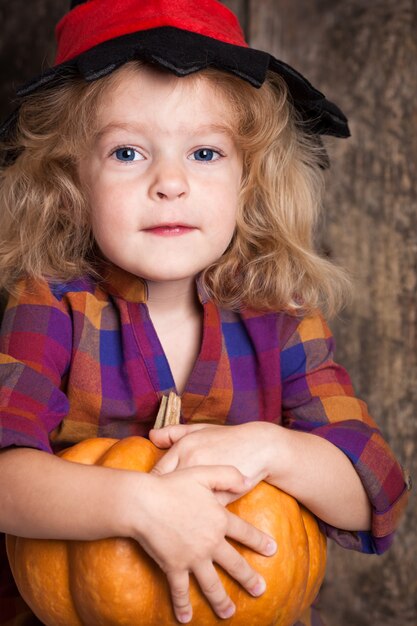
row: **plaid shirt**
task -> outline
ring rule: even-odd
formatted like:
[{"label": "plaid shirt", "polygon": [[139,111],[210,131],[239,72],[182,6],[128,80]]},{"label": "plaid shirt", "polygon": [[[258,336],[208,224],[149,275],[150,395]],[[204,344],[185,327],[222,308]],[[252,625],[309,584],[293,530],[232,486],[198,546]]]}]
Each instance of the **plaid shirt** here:
[{"label": "plaid shirt", "polygon": [[[175,388],[170,368],[149,316],[146,304],[146,283],[114,266],[101,283],[89,278],[65,283],[23,281],[20,296],[10,299],[3,321],[0,348],[0,446],[25,446],[53,452],[90,437],[125,437],[133,435],[147,436],[152,425],[162,396]],[[197,281],[200,299],[204,312],[204,327],[200,352],[182,397],[181,423],[206,422],[233,425],[257,420],[271,422],[325,438],[343,451],[354,465],[364,485],[373,508],[372,532],[348,532],[321,523],[324,532],[344,547],[370,553],[381,553],[387,549],[407,499],[405,482],[401,468],[369,415],[365,404],[354,396],[350,380],[345,370],[333,361],[333,338],[321,315],[299,318],[282,313],[245,310],[238,313],[220,309],[208,300]]]}]

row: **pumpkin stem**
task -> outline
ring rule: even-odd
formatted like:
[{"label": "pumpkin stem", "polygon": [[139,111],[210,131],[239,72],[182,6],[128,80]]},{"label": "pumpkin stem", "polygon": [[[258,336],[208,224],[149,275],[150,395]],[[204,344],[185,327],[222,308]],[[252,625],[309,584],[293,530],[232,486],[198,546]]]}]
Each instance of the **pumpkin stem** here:
[{"label": "pumpkin stem", "polygon": [[168,397],[163,395],[161,402],[155,422],[154,427],[155,429],[164,427],[170,425],[175,425],[180,423],[181,398],[173,392],[170,392]]}]

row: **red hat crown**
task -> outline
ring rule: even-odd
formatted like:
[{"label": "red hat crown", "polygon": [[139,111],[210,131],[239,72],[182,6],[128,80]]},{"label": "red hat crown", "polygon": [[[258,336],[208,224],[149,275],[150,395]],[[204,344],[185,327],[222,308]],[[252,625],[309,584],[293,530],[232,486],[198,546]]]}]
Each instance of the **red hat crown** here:
[{"label": "red hat crown", "polygon": [[102,43],[130,33],[168,26],[195,33],[238,46],[248,47],[236,16],[226,7],[215,0],[90,0],[77,6],[64,16],[55,29],[58,45],[55,65],[61,64]]},{"label": "red hat crown", "polygon": [[[102,78],[132,59],[141,59],[162,67],[180,77],[211,67],[234,75],[259,88],[265,81],[268,71],[280,75],[286,82],[290,96],[308,130],[315,135],[328,134],[340,137],[350,136],[347,120],[342,111],[293,68],[266,52],[248,47],[236,16],[218,0],[72,0],[71,9],[58,24],[56,30],[58,45],[55,65],[20,88],[17,93],[19,98],[24,98],[33,93],[79,76],[90,82]],[[0,126],[0,139],[9,135],[15,127],[18,110]],[[12,162],[16,156],[14,152],[9,158]]]}]

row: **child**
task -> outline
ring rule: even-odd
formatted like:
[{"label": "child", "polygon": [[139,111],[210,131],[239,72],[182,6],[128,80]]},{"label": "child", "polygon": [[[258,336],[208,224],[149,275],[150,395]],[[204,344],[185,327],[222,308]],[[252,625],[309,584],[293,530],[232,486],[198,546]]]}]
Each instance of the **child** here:
[{"label": "child", "polygon": [[[176,2],[174,12],[169,0],[93,0],[75,3],[59,25],[57,65],[21,91],[20,109],[3,128],[4,165],[1,181],[1,282],[10,297],[2,325],[0,373],[1,386],[0,479],[2,498],[0,530],[21,536],[91,540],[111,536],[134,537],[167,574],[176,618],[185,624],[193,617],[188,595],[189,571],[194,573],[214,612],[225,619],[236,610],[217,577],[213,562],[218,563],[252,595],[262,595],[265,582],[225,539],[230,536],[266,556],[276,550],[273,540],[223,508],[264,479],[293,495],[317,516],[325,533],[347,548],[378,554],[387,549],[406,501],[406,486],[401,468],[359,399],[355,399],[347,373],[333,361],[333,340],[319,309],[330,315],[341,305],[347,282],[343,272],[316,254],[311,243],[320,200],[321,170],[326,161],[318,135],[348,136],[345,116],[291,68],[267,54],[247,48],[234,15],[215,0]],[[150,475],[72,464],[50,454],[91,436],[125,437],[131,435],[149,436],[156,445],[170,449]],[[160,399],[173,389],[182,396],[181,425],[152,430]]]}]

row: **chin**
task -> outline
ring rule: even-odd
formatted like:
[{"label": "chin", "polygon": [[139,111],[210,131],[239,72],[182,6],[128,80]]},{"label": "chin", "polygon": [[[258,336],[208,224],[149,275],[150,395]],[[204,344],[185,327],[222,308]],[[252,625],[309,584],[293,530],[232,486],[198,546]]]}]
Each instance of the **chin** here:
[{"label": "chin", "polygon": [[194,281],[196,274],[186,274],[188,275],[180,274],[174,274],[163,274],[141,275],[141,277],[148,281],[158,283],[182,282],[187,281]]},{"label": "chin", "polygon": [[198,265],[189,265],[185,267],[175,267],[176,263],[172,262],[166,266],[159,266],[135,268],[138,270],[136,271],[132,272],[148,281],[160,282],[183,281],[188,279],[192,279],[200,273],[205,268]]},{"label": "chin", "polygon": [[145,280],[159,283],[181,281],[192,279],[197,275],[199,271],[187,270],[189,271],[173,271],[173,267],[169,268],[158,268],[157,272],[153,267],[151,271],[148,271],[144,268],[138,268],[130,269],[129,271]]}]

